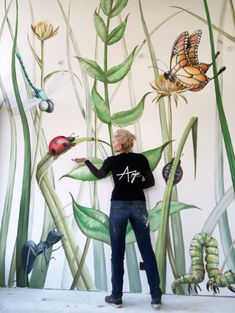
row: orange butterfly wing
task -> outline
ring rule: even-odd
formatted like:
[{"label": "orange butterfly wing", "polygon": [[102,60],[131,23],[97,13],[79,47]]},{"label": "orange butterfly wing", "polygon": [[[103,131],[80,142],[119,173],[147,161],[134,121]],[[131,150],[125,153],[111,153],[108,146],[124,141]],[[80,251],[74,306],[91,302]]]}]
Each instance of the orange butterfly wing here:
[{"label": "orange butterfly wing", "polygon": [[189,38],[188,32],[184,32],[178,36],[173,45],[170,60],[170,69],[169,71],[164,73],[164,75],[165,79],[169,79],[171,82],[175,82],[177,79],[176,74],[178,70],[182,67],[186,66],[189,62],[189,61],[186,54],[186,49],[188,41],[188,36]]},{"label": "orange butterfly wing", "polygon": [[211,64],[199,63],[198,58],[198,45],[199,45],[202,33],[201,30],[197,30],[189,36],[188,32],[186,31],[180,34],[175,41],[173,45],[172,50],[170,62],[170,71],[167,73],[165,73],[165,78],[173,81],[177,81],[181,84],[186,88],[192,91],[198,91],[204,88],[205,86],[210,80],[205,74],[209,68]]},{"label": "orange butterfly wing", "polygon": [[206,84],[210,81],[210,77],[209,79],[198,66],[190,65],[191,66],[186,66],[181,68],[177,73],[177,79],[183,86],[187,88],[191,91],[198,91],[204,88]]},{"label": "orange butterfly wing", "polygon": [[170,74],[174,77],[180,68],[181,68],[189,64],[189,60],[187,56],[186,51],[188,43],[189,35],[187,31],[180,34],[175,41],[173,45],[172,50],[170,61]]},{"label": "orange butterfly wing", "polygon": [[198,45],[199,45],[202,33],[202,31],[201,30],[197,30],[189,36],[188,46],[187,51],[188,57],[192,65],[195,65],[199,63],[198,58]]},{"label": "orange butterfly wing", "polygon": [[205,73],[206,73],[212,64],[203,63],[199,63],[198,58],[198,48],[200,41],[202,33],[202,31],[201,30],[197,30],[189,36],[189,45],[187,49],[187,51],[188,57],[192,65],[196,65]]}]

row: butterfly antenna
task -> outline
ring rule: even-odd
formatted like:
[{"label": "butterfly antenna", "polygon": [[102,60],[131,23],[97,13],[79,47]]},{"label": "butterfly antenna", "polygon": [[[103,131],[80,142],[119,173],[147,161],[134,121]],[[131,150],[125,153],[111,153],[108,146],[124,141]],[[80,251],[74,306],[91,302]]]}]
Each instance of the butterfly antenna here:
[{"label": "butterfly antenna", "polygon": [[164,70],[159,67],[154,66],[150,66],[147,68],[154,68],[158,69],[163,72],[166,72]]},{"label": "butterfly antenna", "polygon": [[157,61],[161,62],[165,67],[167,71],[168,69],[168,68],[167,64],[160,59],[157,59]]}]

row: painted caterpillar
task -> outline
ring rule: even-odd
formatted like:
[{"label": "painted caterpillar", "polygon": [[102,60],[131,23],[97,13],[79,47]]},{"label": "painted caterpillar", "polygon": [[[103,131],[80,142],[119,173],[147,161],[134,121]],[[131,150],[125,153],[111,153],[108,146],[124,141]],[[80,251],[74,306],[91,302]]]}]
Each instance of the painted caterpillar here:
[{"label": "painted caterpillar", "polygon": [[181,276],[173,282],[171,287],[174,294],[176,293],[176,289],[179,285],[184,284],[188,284],[189,294],[192,289],[192,285],[194,285],[194,289],[197,294],[197,287],[201,290],[198,284],[204,280],[205,272],[204,264],[203,259],[203,250],[205,249],[206,257],[205,255],[206,266],[206,270],[208,274],[209,279],[206,285],[208,291],[212,290],[216,293],[218,293],[220,287],[226,287],[233,292],[235,292],[235,288],[230,285],[235,284],[235,273],[230,270],[222,273],[218,267],[219,261],[219,257],[218,244],[215,238],[210,235],[206,233],[200,233],[194,236],[190,244],[191,268],[191,272]]}]

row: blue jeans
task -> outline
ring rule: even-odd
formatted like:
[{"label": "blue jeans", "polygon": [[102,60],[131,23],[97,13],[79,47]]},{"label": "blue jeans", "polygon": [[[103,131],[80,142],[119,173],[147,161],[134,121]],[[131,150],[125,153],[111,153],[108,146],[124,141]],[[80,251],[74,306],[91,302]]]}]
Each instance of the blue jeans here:
[{"label": "blue jeans", "polygon": [[148,220],[148,215],[145,202],[140,200],[130,201],[120,201],[112,200],[111,203],[109,227],[111,242],[111,246],[112,254],[111,258],[112,272],[112,296],[115,298],[121,298],[123,286],[124,264],[125,240],[127,224],[129,219],[134,231],[139,249],[143,260],[149,286],[152,298],[161,298],[162,293],[159,286],[160,280],[155,255],[152,248]]}]

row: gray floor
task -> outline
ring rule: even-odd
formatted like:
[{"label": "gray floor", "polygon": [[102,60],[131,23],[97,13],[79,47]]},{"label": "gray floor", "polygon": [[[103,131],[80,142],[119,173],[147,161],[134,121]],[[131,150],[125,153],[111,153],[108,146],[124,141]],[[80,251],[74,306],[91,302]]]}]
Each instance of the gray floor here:
[{"label": "gray floor", "polygon": [[[40,313],[44,312],[59,313],[95,313],[100,312],[105,313],[119,310],[131,313],[140,313],[153,312],[154,310],[150,305],[150,296],[146,294],[135,294],[125,293],[123,297],[123,308],[119,309],[115,309],[103,301],[104,297],[108,293],[96,292],[87,292],[79,291],[39,289],[13,288],[0,288],[0,313]],[[235,296],[230,297],[214,296],[186,296],[164,295],[163,298],[163,304],[160,310],[162,312],[174,312],[179,313],[183,312],[218,313],[235,313]]]}]

